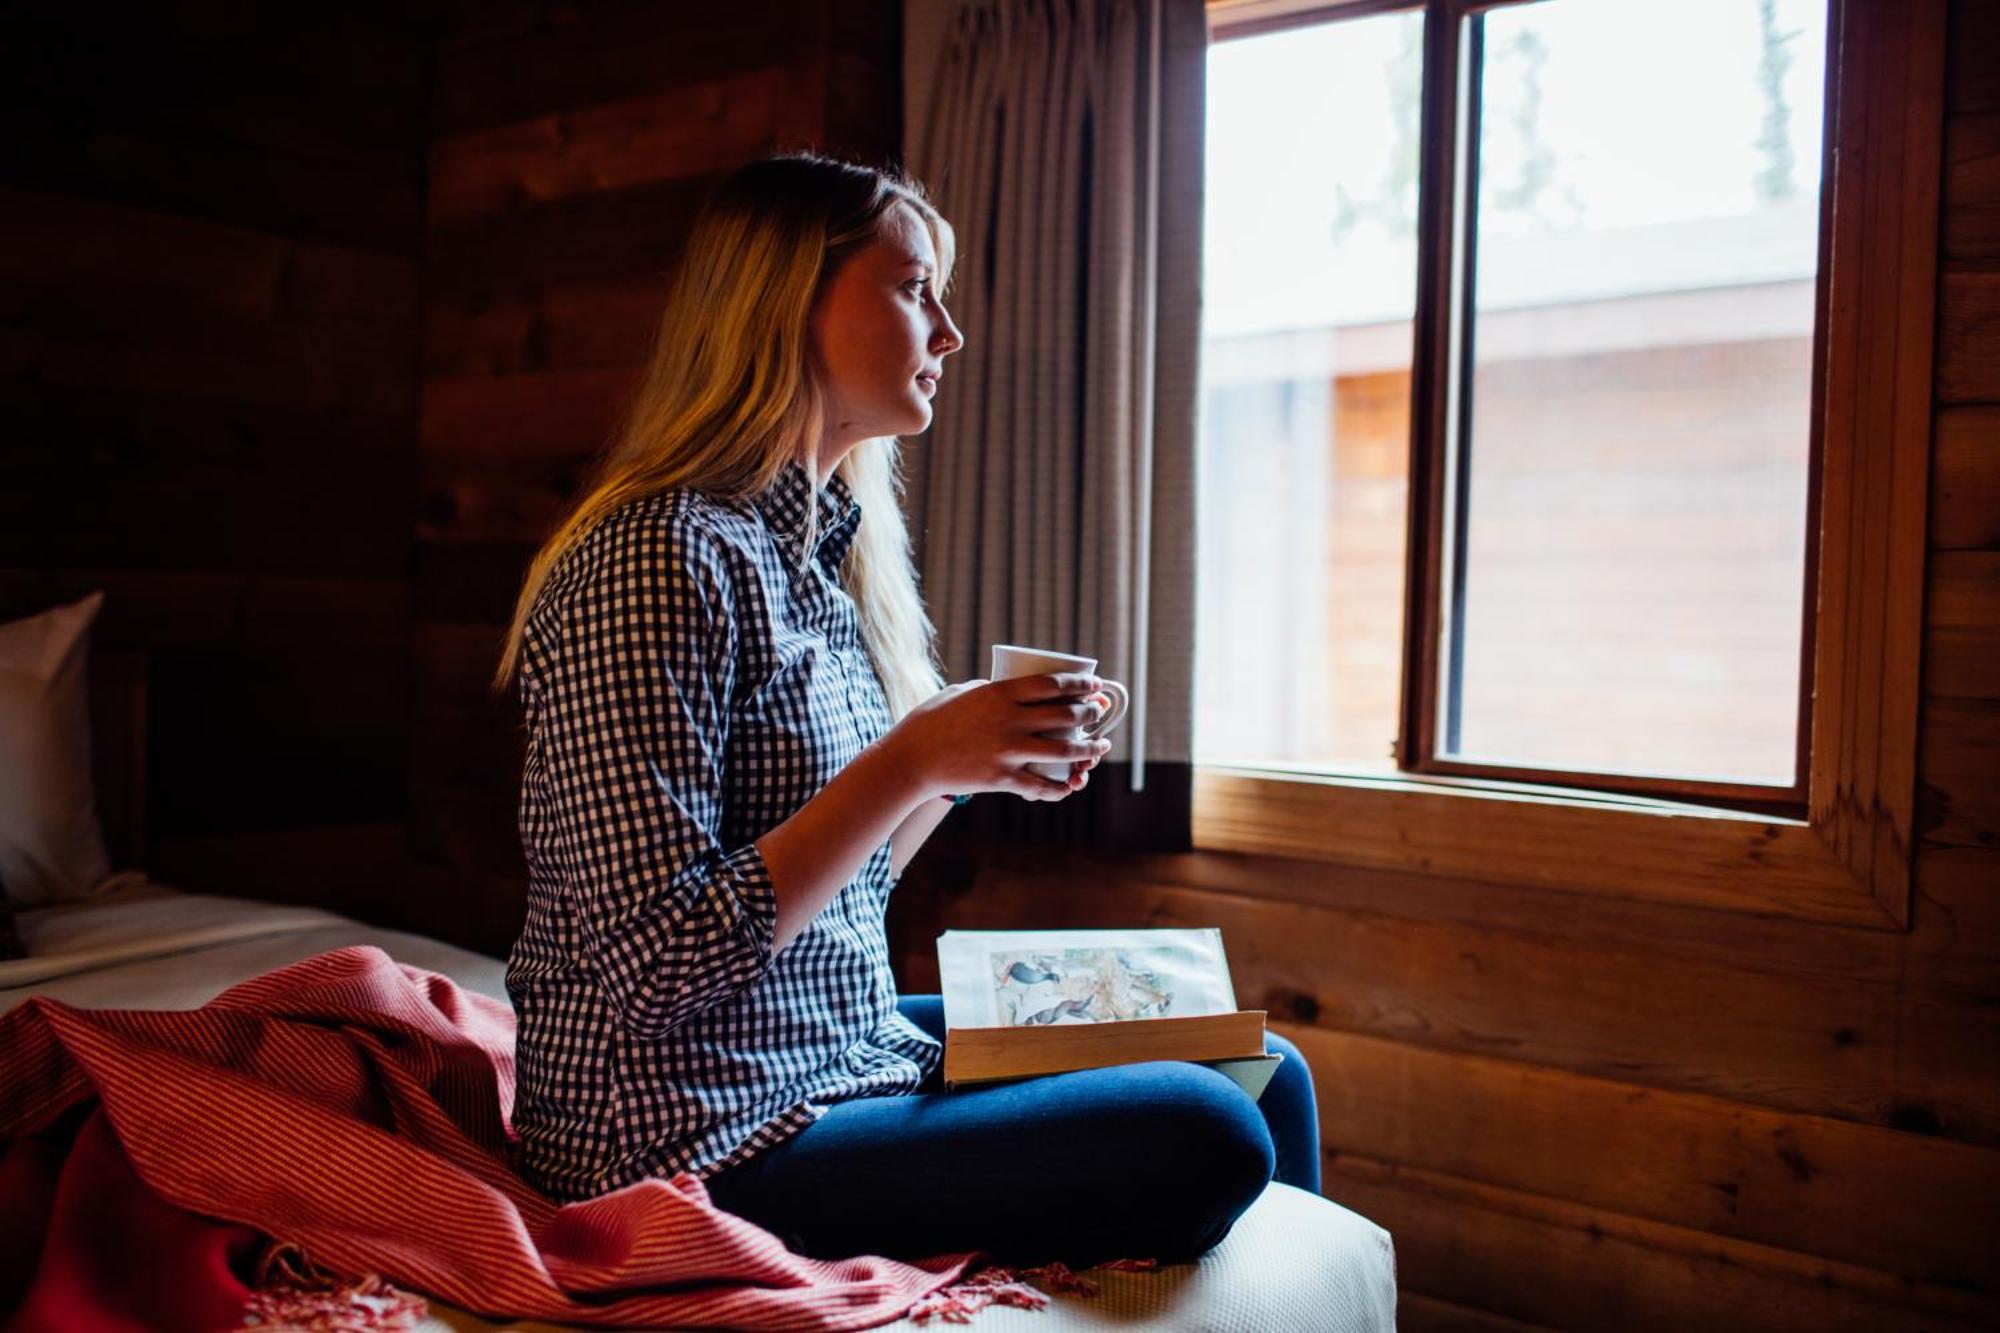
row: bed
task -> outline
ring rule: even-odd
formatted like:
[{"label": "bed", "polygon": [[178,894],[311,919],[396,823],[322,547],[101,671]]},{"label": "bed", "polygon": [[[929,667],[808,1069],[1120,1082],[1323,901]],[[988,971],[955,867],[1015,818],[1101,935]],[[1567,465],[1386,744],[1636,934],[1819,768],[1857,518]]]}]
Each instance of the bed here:
[{"label": "bed", "polygon": [[[397,962],[443,975],[466,990],[505,1002],[504,962],[426,936],[377,928],[327,910],[201,893],[198,886],[162,886],[135,869],[109,874],[80,895],[14,909],[15,926],[27,957],[0,962],[0,1014],[38,994],[88,1009],[195,1009],[236,983],[349,945],[374,945]],[[1089,1270],[1092,1293],[1056,1291],[1045,1310],[988,1306],[973,1321],[992,1330],[1075,1330],[1134,1325],[1207,1330],[1391,1330],[1395,1324],[1394,1257],[1388,1233],[1326,1199],[1274,1183],[1217,1248],[1196,1262],[1149,1271]],[[112,860],[128,866],[144,825],[142,772],[145,663],[142,655],[120,653],[93,664],[90,708],[94,779]],[[434,1299],[418,1327],[427,1331],[558,1328],[544,1323],[494,1323]],[[12,626],[0,626],[0,673],[7,671],[7,635]],[[906,1317],[887,1328],[927,1327]],[[10,721],[0,706],[0,729]]]}]

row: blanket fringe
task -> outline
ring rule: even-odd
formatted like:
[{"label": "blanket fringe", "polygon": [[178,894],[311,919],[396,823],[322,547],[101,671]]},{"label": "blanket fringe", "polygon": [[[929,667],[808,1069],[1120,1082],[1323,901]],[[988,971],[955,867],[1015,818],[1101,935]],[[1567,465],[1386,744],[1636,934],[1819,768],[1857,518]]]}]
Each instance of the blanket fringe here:
[{"label": "blanket fringe", "polygon": [[295,1245],[275,1241],[265,1252],[259,1264],[254,1291],[245,1311],[243,1327],[278,1333],[410,1333],[429,1310],[426,1300],[400,1290],[375,1273],[350,1280],[319,1268]]},{"label": "blanket fringe", "polygon": [[[273,1241],[260,1260],[253,1293],[241,1327],[277,1333],[409,1333],[428,1312],[427,1302],[420,1296],[400,1290],[375,1273],[351,1280],[320,1268],[296,1245]],[[922,1299],[906,1313],[913,1322],[924,1326],[932,1317],[951,1324],[968,1324],[977,1312],[994,1305],[1039,1310],[1049,1306],[1050,1296],[1043,1290],[1094,1297],[1099,1285],[1058,1261],[1036,1267],[989,1266]],[[1094,1266],[1109,1271],[1151,1271],[1159,1266],[1155,1259],[1113,1259]]]},{"label": "blanket fringe", "polygon": [[[1030,1281],[1056,1291],[1089,1297],[1098,1294],[1098,1285],[1059,1261],[1038,1267],[1018,1268],[993,1265],[928,1296],[907,1311],[907,1318],[922,1326],[934,1317],[946,1323],[968,1324],[975,1313],[993,1305],[1039,1310],[1049,1305],[1050,1297]],[[1095,1267],[1117,1271],[1148,1271],[1159,1267],[1156,1259],[1120,1259],[1103,1262]]]}]

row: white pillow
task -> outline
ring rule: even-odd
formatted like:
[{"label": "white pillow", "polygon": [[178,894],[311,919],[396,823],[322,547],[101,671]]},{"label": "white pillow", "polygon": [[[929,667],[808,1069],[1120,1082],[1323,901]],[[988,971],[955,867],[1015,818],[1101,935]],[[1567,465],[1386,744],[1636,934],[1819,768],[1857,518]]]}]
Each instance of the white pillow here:
[{"label": "white pillow", "polygon": [[87,665],[92,628],[105,597],[96,590],[78,602],[0,626],[0,880],[8,900],[18,907],[32,907],[88,895],[107,881],[111,867],[97,813],[92,772]]}]

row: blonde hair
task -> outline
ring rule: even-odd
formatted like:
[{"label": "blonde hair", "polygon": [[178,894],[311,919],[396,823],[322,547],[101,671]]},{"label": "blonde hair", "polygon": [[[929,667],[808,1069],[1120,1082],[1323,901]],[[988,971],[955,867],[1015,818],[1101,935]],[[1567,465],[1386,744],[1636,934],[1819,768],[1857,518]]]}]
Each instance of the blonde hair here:
[{"label": "blonde hair", "polygon": [[[695,490],[733,502],[760,494],[794,461],[811,469],[825,422],[825,397],[810,355],[807,319],[822,285],[849,257],[876,237],[883,215],[899,201],[915,211],[932,235],[941,293],[953,268],[954,234],[916,184],[899,174],[801,152],[754,162],[726,178],[697,216],[674,278],[649,364],[611,444],[592,465],[576,505],[537,552],[524,579],[492,688],[505,691],[517,673],[525,625],[553,569],[600,521],[627,503],[670,489]],[[940,688],[934,630],[919,597],[902,510],[898,440],[886,437],[861,441],[837,467],[862,509],[860,526],[839,570],[841,583],[857,605],[862,636],[897,719]]]}]

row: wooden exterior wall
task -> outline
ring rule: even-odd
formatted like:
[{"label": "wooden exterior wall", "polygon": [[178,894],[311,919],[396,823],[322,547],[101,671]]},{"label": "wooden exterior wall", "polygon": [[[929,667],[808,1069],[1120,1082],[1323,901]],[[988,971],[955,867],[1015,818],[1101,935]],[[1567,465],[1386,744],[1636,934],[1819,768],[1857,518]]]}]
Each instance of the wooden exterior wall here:
[{"label": "wooden exterior wall", "polygon": [[1915,899],[1909,933],[1823,926],[1480,883],[1212,853],[1116,859],[941,839],[926,850],[892,907],[908,989],[934,988],[936,930],[1034,925],[1221,925],[1242,1004],[1264,1008],[1310,1059],[1322,1107],[1326,1194],[1378,1220],[1396,1235],[1405,1329],[1960,1329],[2000,1324],[2000,659],[2000,9],[1992,0],[1953,0],[1924,642]]},{"label": "wooden exterior wall", "polygon": [[[207,886],[261,846],[400,844],[409,699],[409,614],[417,412],[416,333],[429,44],[407,5],[370,2],[338,6],[36,5],[10,12],[1,48],[0,297],[6,308],[0,355],[0,619],[20,617],[100,588],[108,594],[95,643],[151,654],[152,872],[165,881]],[[282,897],[301,887],[284,874],[251,887]]]},{"label": "wooden exterior wall", "polygon": [[763,152],[806,147],[881,160],[895,155],[900,134],[900,20],[895,0],[751,0],[720,7],[648,0],[603,6],[469,5],[440,46],[430,143],[413,596],[415,663],[409,847],[414,888],[397,911],[401,921],[503,953],[519,928],[524,874],[516,824],[521,764],[518,704],[486,691],[529,559],[571,498],[586,457],[606,439],[657,333],[668,274],[702,191],[724,171]]}]

